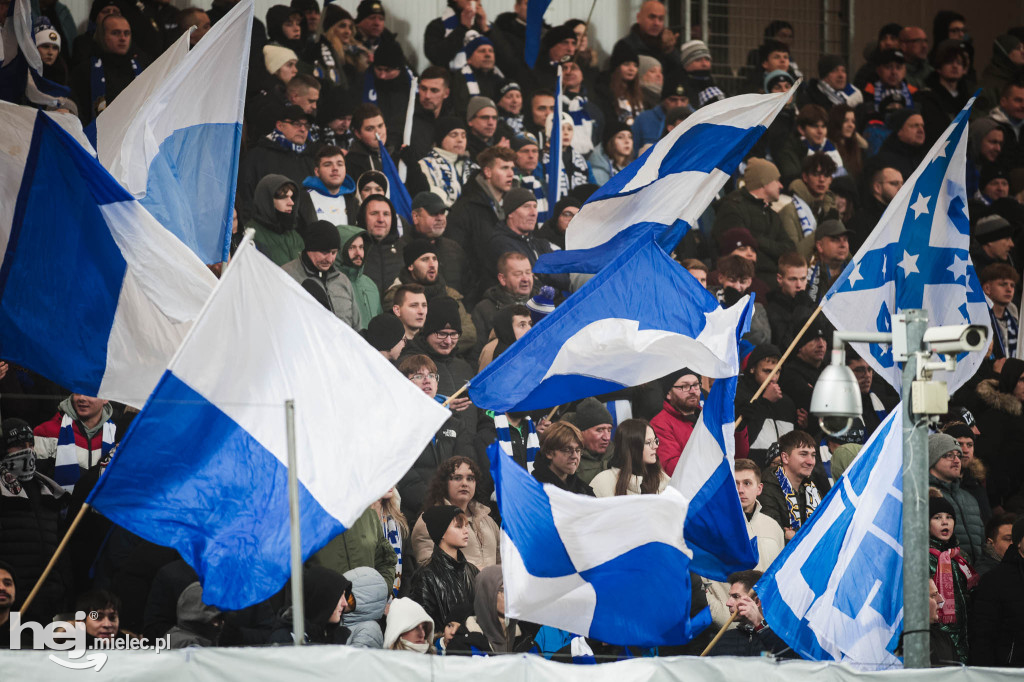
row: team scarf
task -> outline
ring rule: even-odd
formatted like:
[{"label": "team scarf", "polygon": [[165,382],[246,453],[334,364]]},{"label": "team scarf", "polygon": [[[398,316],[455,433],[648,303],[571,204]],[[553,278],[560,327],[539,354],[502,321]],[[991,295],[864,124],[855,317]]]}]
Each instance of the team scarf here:
[{"label": "team scarf", "polygon": [[841,90],[836,90],[823,80],[819,80],[817,86],[819,90],[833,105],[840,104],[846,104],[853,107],[861,103],[863,97],[857,97],[859,92],[856,87],[849,83]]},{"label": "team scarf", "polygon": [[990,306],[989,311],[993,329],[996,330],[996,340],[1002,352],[1001,357],[1008,358],[1013,357],[1014,350],[1018,345],[1019,327],[1018,322],[1011,313],[1009,307],[1004,308],[1004,312],[1001,321],[1006,324],[1006,337],[1005,342],[1001,332],[1000,320],[995,316],[994,312]]},{"label": "team scarf", "polygon": [[540,178],[533,174],[526,175],[522,174],[517,174],[517,178],[520,183],[520,187],[530,190],[534,195],[537,202],[538,216],[538,223],[542,224],[545,221],[550,217],[549,208],[546,193],[546,187]]},{"label": "team scarf", "polygon": [[[588,167],[585,158],[577,151],[570,146],[562,149],[563,162],[559,172],[559,195],[565,197],[572,189],[588,183],[589,179],[587,171]],[[549,167],[550,159],[550,150],[545,150],[542,164],[545,169]]]},{"label": "team scarf", "polygon": [[325,38],[321,38],[318,44],[320,56],[316,61],[314,67],[314,76],[322,81],[330,82],[335,85],[347,88],[347,81],[344,76],[344,72],[337,68],[337,62],[335,58],[333,50]]},{"label": "team scarf", "polygon": [[[479,84],[476,79],[473,68],[467,63],[461,67],[460,72],[463,76],[466,82],[467,89],[470,96],[481,95]],[[505,78],[503,73],[496,65],[493,69],[493,73],[503,80]]]},{"label": "team scarf", "polygon": [[[92,99],[93,115],[96,116],[105,109],[108,103],[106,97],[106,82],[103,67],[103,62],[101,57],[94,57],[91,62],[90,75],[90,87]],[[137,77],[142,71],[137,59],[133,56],[130,61],[134,76]]]},{"label": "team scarf", "polygon": [[420,160],[420,167],[431,187],[443,191],[446,206],[451,206],[460,196],[467,181],[478,166],[464,156],[461,171],[458,165],[454,164],[438,152],[435,148]]},{"label": "team scarf", "polygon": [[[373,73],[373,68],[368,68],[364,75],[363,102],[373,103],[377,103],[378,99],[378,94],[376,90],[375,77]],[[404,70],[398,77],[404,79],[406,86],[404,91],[409,91],[409,85],[415,76],[409,67],[405,65]]]},{"label": "team scarf", "polygon": [[[57,441],[54,476],[54,480],[68,492],[73,492],[74,488],[80,477],[81,469],[78,457],[78,447],[75,442],[74,421],[69,415],[63,414]],[[89,461],[89,468],[100,462],[110,451],[114,446],[116,427],[112,422],[106,421],[102,427],[102,438],[100,456],[95,462]],[[82,437],[87,439],[86,449],[91,449],[89,444],[92,440],[86,437],[84,427],[81,427]]]},{"label": "team scarf", "polygon": [[937,566],[934,578],[936,586],[945,601],[939,610],[939,622],[945,624],[957,623],[956,608],[955,581],[953,572],[955,564],[966,580],[968,590],[973,589],[978,582],[980,577],[961,555],[959,547],[954,547],[941,551],[935,548],[929,548],[929,552],[937,558]]},{"label": "team scarf", "polygon": [[[799,530],[802,522],[800,518],[798,493],[794,491],[782,467],[778,467],[775,474],[785,496],[789,517],[790,526],[794,531]],[[820,497],[815,485],[809,479],[805,484],[805,503],[808,517],[812,514],[820,502]]]},{"label": "team scarf", "polygon": [[874,91],[873,95],[874,99],[875,110],[880,111],[881,102],[887,97],[893,95],[900,95],[904,102],[905,107],[910,108],[914,107],[914,101],[906,81],[901,81],[900,86],[893,88],[886,87],[880,80],[874,83]]},{"label": "team scarf", "polygon": [[813,145],[806,137],[802,139],[808,151],[807,154],[809,156],[815,153],[824,153],[835,162],[837,169],[833,176],[834,178],[845,174],[842,158],[838,150],[832,141],[826,138],[822,144],[817,146]]},{"label": "team scarf", "polygon": [[265,137],[284,149],[298,153],[303,153],[305,150],[307,145],[303,144],[302,145],[296,144],[287,139],[282,133],[275,128]]},{"label": "team scarf", "polygon": [[[511,435],[511,428],[507,415],[497,413],[494,417],[494,424],[497,434],[496,443],[502,453],[513,458],[513,449]],[[539,438],[532,419],[527,415],[520,424],[520,430],[524,424],[527,428],[526,444],[527,454],[527,471],[532,473],[534,468],[536,456],[539,451]]]},{"label": "team scarf", "polygon": [[505,124],[516,134],[523,132],[524,127],[523,118],[523,114],[514,114],[507,112],[499,107],[499,119]]},{"label": "team scarf", "polygon": [[395,519],[392,516],[388,515],[382,519],[382,528],[385,536],[395,552],[397,560],[395,578],[392,589],[394,597],[398,598],[401,583],[403,562],[402,540],[399,527]]},{"label": "team scarf", "polygon": [[[561,97],[562,111],[568,113],[572,119],[574,124],[577,128],[582,126],[587,122],[594,121],[585,107],[589,100],[581,93],[573,96],[569,96],[562,93]],[[620,107],[623,101],[620,100]]]},{"label": "team scarf", "polygon": [[815,231],[817,225],[817,221],[812,209],[809,204],[796,194],[792,194],[792,201],[797,213],[803,235],[807,236]]}]

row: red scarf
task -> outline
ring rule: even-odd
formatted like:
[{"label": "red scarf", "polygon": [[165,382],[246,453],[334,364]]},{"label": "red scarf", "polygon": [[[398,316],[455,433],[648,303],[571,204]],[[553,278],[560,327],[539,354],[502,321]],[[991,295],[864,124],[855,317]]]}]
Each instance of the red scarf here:
[{"label": "red scarf", "polygon": [[954,586],[953,565],[954,561],[966,580],[968,589],[972,589],[979,580],[979,575],[975,572],[961,555],[959,547],[953,548],[941,551],[932,547],[928,551],[938,559],[934,580],[938,590],[945,601],[939,610],[939,622],[945,624],[955,623],[957,621],[956,614],[956,600]]}]

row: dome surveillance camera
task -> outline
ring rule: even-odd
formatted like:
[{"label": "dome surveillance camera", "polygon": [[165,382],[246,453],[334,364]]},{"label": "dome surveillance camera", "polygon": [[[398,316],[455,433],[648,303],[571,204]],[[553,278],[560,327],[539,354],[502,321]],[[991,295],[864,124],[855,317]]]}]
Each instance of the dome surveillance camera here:
[{"label": "dome surveillance camera", "polygon": [[833,436],[841,436],[849,430],[855,419],[861,417],[862,407],[860,388],[852,371],[844,365],[830,364],[823,369],[813,389],[810,412],[819,418],[819,424],[824,432]]}]

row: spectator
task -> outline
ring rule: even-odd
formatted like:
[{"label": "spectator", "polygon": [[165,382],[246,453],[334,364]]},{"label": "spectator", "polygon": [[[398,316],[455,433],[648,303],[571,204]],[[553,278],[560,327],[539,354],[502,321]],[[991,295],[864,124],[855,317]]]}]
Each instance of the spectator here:
[{"label": "spectator", "polygon": [[829,110],[829,115],[827,133],[828,140],[836,150],[840,158],[836,172],[841,176],[846,175],[852,176],[855,180],[859,180],[864,164],[864,158],[867,142],[857,131],[857,119],[855,111],[849,106],[845,104],[833,105]]},{"label": "spectator", "polygon": [[376,58],[376,54],[380,47],[389,43],[395,43],[397,35],[385,27],[386,14],[382,3],[376,0],[362,0],[357,7],[355,22],[358,33],[358,39]]},{"label": "spectator", "polygon": [[1014,267],[1013,254],[1015,245],[1013,237],[1015,231],[1007,219],[997,214],[982,216],[973,226],[972,235],[976,243],[971,250],[971,259],[979,272],[990,265],[999,264]]},{"label": "spectator", "polygon": [[724,93],[716,85],[711,73],[712,63],[710,52],[705,43],[700,40],[690,40],[682,45],[680,49],[680,57],[685,74],[683,82],[691,105],[696,110],[713,102],[725,99]]},{"label": "spectator", "polygon": [[116,426],[112,419],[113,410],[108,401],[80,394],[72,394],[59,403],[57,414],[33,429],[35,447],[43,472],[51,474],[56,482],[70,493],[82,476],[102,465],[105,458],[114,448],[116,435]]},{"label": "spectator", "polygon": [[904,109],[886,116],[887,124],[894,134],[888,136],[882,144],[874,163],[883,163],[900,171],[904,178],[910,177],[923,160],[928,150],[924,143],[926,137],[924,120],[919,113],[909,109]]},{"label": "spectator", "polygon": [[412,198],[412,230],[408,232],[399,240],[398,245],[403,248],[414,240],[425,240],[431,244],[438,259],[439,273],[448,284],[461,294],[472,290],[474,284],[469,281],[470,273],[468,257],[460,245],[445,235],[447,228],[447,209],[442,199],[432,192],[421,192]]},{"label": "spectator", "polygon": [[972,664],[985,666],[1024,667],[1024,630],[1016,617],[1019,608],[1024,602],[1024,581],[1021,576],[1024,569],[1024,521],[1018,518],[1012,526],[1011,544],[1007,547],[1001,563],[983,577],[974,591],[968,623],[968,633],[971,644],[970,659]]},{"label": "spectator", "polygon": [[993,43],[992,56],[991,60],[984,70],[979,84],[983,89],[975,104],[976,110],[982,115],[993,110],[1000,104],[1006,87],[1019,78],[1021,68],[1024,64],[1024,45],[1018,37],[1010,34],[1003,34],[996,37]]},{"label": "spectator", "polygon": [[776,279],[777,288],[768,293],[765,306],[771,329],[771,337],[776,346],[787,348],[815,308],[815,304],[806,293],[807,279],[807,261],[797,252],[788,252],[779,258]]},{"label": "spectator", "polygon": [[[393,486],[375,503],[370,506],[377,513],[384,534],[396,555],[396,569],[395,580],[390,587],[389,593],[386,599],[399,596],[402,591],[402,582],[405,560],[405,549],[411,547],[409,540],[410,530],[407,520],[400,508],[400,498]],[[374,319],[384,320],[395,319],[389,316],[383,316]],[[369,329],[373,330],[375,326],[372,321]],[[410,570],[415,565],[410,563]],[[407,572],[412,574],[412,569]],[[379,616],[374,620],[379,620]]]},{"label": "spectator", "polygon": [[435,146],[426,155],[419,159],[418,166],[422,179],[414,181],[410,178],[410,186],[415,187],[419,183],[421,191],[428,191],[440,197],[445,207],[450,208],[461,195],[474,172],[478,168],[471,160],[467,151],[467,138],[466,125],[454,117],[442,117],[434,124]]},{"label": "spectator", "polygon": [[579,402],[574,413],[566,415],[565,420],[575,426],[581,432],[583,447],[576,475],[583,483],[590,484],[596,475],[608,469],[614,456],[614,449],[611,445],[614,420],[605,405],[595,398],[589,397]]},{"label": "spectator", "polygon": [[496,101],[500,122],[507,126],[512,133],[517,134],[523,132],[524,121],[523,116],[523,94],[520,85],[514,81],[508,81],[499,89],[499,97]]},{"label": "spectator", "polygon": [[[552,252],[551,244],[544,239],[534,235],[537,228],[537,203],[532,192],[522,188],[512,188],[502,199],[502,210],[505,217],[492,231],[485,251],[479,253],[482,281],[493,281],[496,277],[498,259],[504,254],[510,252],[522,253],[528,258],[532,267],[541,255]],[[545,283],[566,279],[566,277],[546,275],[541,281]]]},{"label": "spectator", "polygon": [[626,43],[620,41],[615,47],[609,62],[609,70],[600,75],[596,84],[598,96],[601,101],[606,125],[610,125],[617,121],[632,127],[636,119],[643,110],[643,101],[638,73],[639,65],[639,53]]},{"label": "spectator", "polygon": [[[770,447],[783,435],[793,430],[798,421],[796,408],[792,400],[781,391],[776,374],[756,401],[751,399],[778,363],[782,353],[777,347],[769,344],[755,346],[747,358],[746,368],[739,376],[736,394],[736,414],[742,416],[750,440],[749,457],[763,468],[768,465],[767,457]],[[806,428],[806,418],[800,428]]]},{"label": "spectator", "polygon": [[483,163],[479,157],[485,149],[496,146],[505,146],[504,142],[508,136],[498,127],[497,107],[492,100],[481,95],[477,95],[470,98],[469,102],[465,108],[468,131],[467,138],[467,149],[471,160],[483,167]]},{"label": "spectator", "polygon": [[816,302],[820,302],[836,280],[842,273],[851,258],[849,240],[851,233],[838,219],[832,218],[820,222],[814,231],[813,254],[809,260],[807,292],[809,297]]},{"label": "spectator", "polygon": [[33,24],[33,31],[34,41],[39,52],[43,65],[43,78],[60,85],[68,85],[69,74],[67,60],[61,53],[62,41],[60,33],[46,17],[42,17]]},{"label": "spectator", "polygon": [[626,167],[634,158],[633,132],[624,123],[612,124],[606,128],[603,144],[595,149],[589,156],[589,163],[595,184],[602,185]]},{"label": "spectator", "polygon": [[830,190],[834,174],[838,172],[832,154],[818,151],[802,157],[800,165],[801,173],[799,178],[793,180],[788,187],[792,201],[781,208],[779,214],[789,237],[805,251],[809,251],[809,245],[818,226],[823,223],[826,219],[837,215],[835,194]]},{"label": "spectator", "polygon": [[662,471],[657,454],[659,442],[653,430],[645,420],[635,419],[627,419],[618,425],[615,435],[614,457],[610,468],[600,472],[590,481],[596,497],[607,497],[634,494],[656,494],[662,492],[668,484],[670,478]]},{"label": "spectator", "polygon": [[298,193],[297,184],[284,175],[270,174],[261,179],[255,187],[251,222],[246,225],[246,229],[252,228],[255,232],[253,240],[258,249],[276,264],[281,266],[299,257],[305,245],[298,230],[299,224],[299,216],[296,204]]},{"label": "spectator", "polygon": [[487,18],[487,13],[480,3],[469,0],[449,0],[447,8],[442,12],[441,16],[429,22],[426,26],[424,34],[424,51],[430,63],[438,67],[448,67],[463,48],[467,38],[476,35],[486,37],[490,33],[491,25]]},{"label": "spectator", "polygon": [[[304,59],[313,66],[313,75],[327,87],[334,86],[343,91],[351,89],[356,82],[358,74],[366,69],[368,55],[354,39],[354,20],[350,13],[335,3],[325,3],[319,22],[316,41],[307,48]],[[364,68],[357,68],[357,63]]]},{"label": "spectator", "polygon": [[[663,84],[659,94],[660,104],[643,112],[638,116],[632,127],[635,149],[641,149],[647,145],[656,143],[666,131],[666,117],[670,110],[681,107],[689,107],[689,98],[682,78],[677,74],[669,74],[663,80]],[[611,135],[606,132],[606,136]]]},{"label": "spectator", "polygon": [[[436,469],[430,483],[423,506],[424,511],[437,506],[453,505],[463,511],[469,531],[468,544],[462,549],[467,561],[481,571],[490,566],[500,564],[500,532],[496,522],[488,515],[492,512],[488,506],[478,501],[478,482],[483,483],[481,470],[473,460],[467,457],[456,456],[442,462]],[[421,515],[412,530],[411,545],[417,564],[422,566],[429,562],[436,547],[429,535],[425,521]]]},{"label": "spectator", "polygon": [[868,195],[849,226],[851,233],[849,238],[852,250],[856,251],[874,228],[878,222],[888,205],[902,187],[904,179],[902,174],[897,168],[882,165],[872,171],[867,185]]},{"label": "spectator", "polygon": [[[426,355],[435,363],[439,374],[437,392],[443,396],[450,396],[464,386],[475,373],[467,362],[455,354],[455,348],[462,333],[462,323],[458,305],[455,300],[445,297],[437,297],[430,302],[422,329],[403,351],[402,359],[410,355]],[[451,403],[453,411],[463,412],[462,417],[469,433],[474,433],[476,426],[476,411],[467,409],[470,403],[468,398],[458,398]]]},{"label": "spectator", "polygon": [[432,653],[431,644],[433,640],[434,626],[432,618],[418,602],[408,598],[400,598],[395,600],[390,604],[387,615],[387,621],[384,639],[384,649],[412,651],[417,653],[426,654]]},{"label": "spectator", "polygon": [[985,530],[986,539],[982,549],[982,556],[976,560],[974,564],[979,576],[983,576],[999,566],[1008,552],[1016,548],[1012,542],[1013,526],[1018,516],[1011,513],[1004,513],[992,517],[986,525]]},{"label": "spectator", "polygon": [[1004,131],[992,118],[986,117],[972,121],[969,130],[968,154],[967,167],[967,193],[969,197],[974,197],[979,188],[980,172],[988,165],[997,163],[1002,150],[1004,139]]},{"label": "spectator", "polygon": [[303,218],[303,223],[312,222],[315,211],[311,201],[304,191],[301,202],[297,190],[307,177],[313,174],[316,162],[307,143],[310,123],[313,119],[296,105],[285,105],[276,111],[274,128],[269,134],[261,138],[245,152],[239,166],[238,193],[238,202],[240,206],[240,218],[246,220],[255,214],[256,188],[260,181],[270,174],[281,175],[294,183],[293,200]]},{"label": "spectator", "polygon": [[[12,643],[10,629],[10,613],[13,608],[17,597],[16,582],[16,572],[10,564],[4,561],[0,561],[0,650],[9,648]],[[31,642],[23,641],[21,647],[26,648],[31,647]],[[27,631],[23,630],[22,640],[28,640]]]},{"label": "spectator", "polygon": [[961,489],[960,484],[962,470],[960,445],[951,435],[941,433],[929,435],[929,485],[941,491],[945,500],[956,510],[955,516],[960,522],[956,524],[955,533],[960,550],[968,561],[972,563],[981,556],[984,542],[984,522],[977,502],[971,494]]},{"label": "spectator", "polygon": [[995,334],[993,349],[994,357],[1011,358],[1020,356],[1019,345],[1019,313],[1016,306],[1013,302],[1020,277],[1014,268],[1004,263],[994,263],[983,268],[978,275],[989,304],[992,327]]},{"label": "spectator", "polygon": [[583,449],[583,437],[579,429],[571,423],[559,421],[548,427],[542,435],[540,445],[540,450],[536,458],[532,476],[542,483],[548,483],[573,493],[594,496],[594,490],[577,475]]},{"label": "spectator", "polygon": [[854,350],[846,348],[846,365],[853,373],[857,381],[861,395],[862,409],[861,421],[864,428],[864,436],[869,437],[877,429],[888,414],[893,405],[886,405],[878,395],[872,389],[874,377],[874,372],[869,363],[860,356]]},{"label": "spectator", "polygon": [[[754,292],[753,284],[755,271],[753,260],[739,255],[727,255],[718,259],[716,273],[721,287],[713,292],[722,306],[727,308],[739,303],[742,297]],[[770,342],[770,325],[763,304],[754,301],[750,329],[743,338],[754,345]],[[729,236],[728,231],[722,238]],[[733,228],[739,231],[743,228]]]},{"label": "spectator", "polygon": [[359,307],[356,302],[354,289],[348,277],[334,266],[341,244],[339,229],[329,222],[321,220],[310,226],[302,236],[304,246],[300,257],[283,265],[283,269],[307,291],[323,292],[315,297],[328,301],[328,308],[333,314],[356,330],[362,327]]},{"label": "spectator", "polygon": [[486,289],[481,299],[473,309],[472,318],[476,331],[477,347],[482,348],[489,338],[494,325],[495,315],[503,308],[517,304],[525,304],[537,291],[529,259],[523,254],[516,252],[506,252],[498,260],[497,284],[491,286]]},{"label": "spectator", "polygon": [[108,640],[112,642],[106,646],[117,648],[113,643],[117,639],[123,644],[127,639],[120,629],[119,613],[121,609],[121,600],[115,595],[105,590],[93,590],[80,595],[75,603],[75,611],[84,613],[85,617],[81,622],[85,630],[87,647],[94,648],[100,646],[95,640]]},{"label": "spectator", "polygon": [[822,367],[828,344],[826,338],[826,329],[822,322],[814,321],[797,343],[794,355],[788,359],[780,374],[779,385],[784,394],[792,399],[798,410],[798,421],[806,420],[806,415],[809,411],[812,391]]},{"label": "spectator", "polygon": [[[480,351],[478,365],[478,371],[482,371],[486,366],[523,336],[532,326],[533,312],[527,306],[520,304],[514,304],[498,311],[494,318],[493,339],[486,343]],[[550,287],[545,287],[541,290],[548,289]]]},{"label": "spectator", "polygon": [[802,90],[803,97],[809,102],[816,104],[828,110],[834,107],[842,105],[855,109],[863,103],[863,95],[859,89],[849,82],[846,63],[841,56],[832,54],[822,54],[818,61],[818,72],[819,78],[808,81]]},{"label": "spectator", "polygon": [[374,194],[388,195],[389,185],[387,178],[382,172],[375,170],[370,170],[362,172],[357,179],[357,197],[361,206],[366,200],[366,199]]},{"label": "spectator", "polygon": [[934,70],[928,59],[928,41],[926,33],[922,28],[914,26],[905,26],[900,33],[900,48],[905,56],[906,62],[906,82],[916,88],[920,89],[926,86],[926,82]]},{"label": "spectator", "polygon": [[204,604],[202,600],[202,585],[197,581],[185,588],[177,601],[177,625],[167,632],[169,649],[178,649],[194,647],[218,647],[224,627],[225,621],[223,612],[215,606]]},{"label": "spectator", "polygon": [[[575,130],[572,117],[564,111],[561,115],[561,157],[562,164],[559,170],[559,194],[565,195],[589,183],[593,180],[589,165],[583,155],[572,146],[572,142],[575,136]],[[544,150],[543,159],[543,165],[545,170],[552,168],[550,157],[552,151],[550,147]],[[553,116],[546,122],[545,137],[551,142],[551,128],[553,124]],[[547,183],[551,184],[551,178],[547,177]]]},{"label": "spectator", "polygon": [[985,170],[979,174],[978,190],[969,202],[969,208],[974,215],[984,215],[994,202],[1009,196],[1010,188],[1009,176],[1006,169],[1000,163],[994,163],[986,166]]},{"label": "spectator", "polygon": [[423,512],[422,520],[434,545],[434,550],[430,559],[413,577],[409,596],[422,606],[432,619],[435,631],[441,630],[449,622],[451,613],[457,604],[473,601],[475,579],[479,571],[477,567],[467,561],[462,551],[469,543],[470,530],[464,512],[458,507],[449,505],[431,506]]},{"label": "spectator", "polygon": [[935,70],[924,79],[922,89],[918,91],[916,99],[925,124],[926,139],[925,144],[930,148],[964,107],[972,95],[966,76],[970,62],[970,57],[964,43],[954,40],[946,40],[939,44],[931,61]]},{"label": "spectator", "polygon": [[529,132],[522,132],[512,137],[511,148],[515,153],[515,182],[521,187],[533,192],[538,208],[538,221],[547,221],[551,215],[547,198],[548,188],[544,170],[540,165],[540,150],[536,135]]},{"label": "spectator", "polygon": [[758,497],[763,513],[774,520],[782,527],[786,543],[790,541],[816,510],[822,498],[811,478],[816,462],[816,444],[807,432],[795,430],[784,435],[778,440],[779,465],[770,464],[763,481],[764,489]]},{"label": "spectator", "polygon": [[342,616],[341,624],[350,631],[345,644],[354,647],[380,649],[383,644],[383,634],[378,622],[382,619],[392,593],[379,573],[368,567],[357,567],[346,572],[343,577],[352,584],[351,596],[355,606],[346,609]]},{"label": "spectator", "polygon": [[1024,442],[1024,422],[1021,405],[1024,400],[1024,360],[1010,358],[989,378],[980,379],[975,388],[973,399],[977,401],[977,408],[972,410],[976,416],[978,429],[986,436],[978,440],[975,452],[988,468],[988,489],[990,502],[994,511],[1002,511],[1008,500],[1017,492],[1024,477],[1024,468],[1014,455],[1016,443]]},{"label": "spectator", "polygon": [[637,54],[651,56],[661,61],[663,73],[670,73],[681,66],[677,45],[678,35],[666,28],[666,9],[663,3],[658,0],[645,0],[636,15],[636,22],[631,27],[628,34],[614,45],[616,49],[622,44],[633,49]]},{"label": "spectator", "polygon": [[399,357],[406,344],[405,327],[396,316],[389,312],[378,315],[371,319],[363,333],[363,338],[393,364],[397,363]]},{"label": "spectator", "polygon": [[666,376],[660,382],[665,397],[662,409],[651,421],[651,425],[659,441],[658,456],[664,471],[671,476],[690,436],[700,412],[701,398],[700,376],[689,369],[681,369]]},{"label": "spectator", "polygon": [[386,146],[388,141],[388,126],[382,110],[373,104],[363,103],[355,107],[352,117],[351,126],[353,137],[346,159],[349,173],[358,179],[365,171],[382,169],[381,153],[389,153]]},{"label": "spectator", "polygon": [[454,111],[466,111],[470,98],[476,96],[482,96],[493,102],[501,98],[501,89],[506,80],[503,71],[497,67],[495,45],[487,36],[475,31],[467,32],[461,52],[466,63],[455,71],[452,86],[454,107]]},{"label": "spectator", "polygon": [[396,247],[399,238],[398,219],[394,206],[383,194],[371,194],[363,201],[356,219],[357,227],[366,230],[369,236],[364,247],[365,251],[364,262],[364,274],[371,279],[380,292],[386,291],[402,268],[403,260]]},{"label": "spectator", "polygon": [[274,44],[269,44],[262,48],[263,59],[261,65],[263,69],[252,74],[249,89],[250,93],[246,102],[245,116],[252,130],[248,131],[248,140],[254,140],[266,134],[274,127],[275,117],[280,107],[288,103],[287,85],[298,75],[298,57],[292,49]]},{"label": "spectator", "polygon": [[[357,605],[352,595],[352,583],[338,571],[316,565],[307,565],[303,570],[303,605],[304,609],[303,644],[345,644],[351,632],[341,624],[343,615]],[[289,606],[279,614],[275,629],[270,638],[270,643],[287,644],[293,643],[293,608]]]},{"label": "spectator", "polygon": [[308,192],[314,206],[318,220],[325,220],[335,225],[348,225],[354,221],[359,206],[355,196],[356,184],[354,179],[346,173],[345,154],[339,147],[325,144],[316,154],[313,175],[305,178],[302,185]]},{"label": "spectator", "polygon": [[96,38],[98,49],[88,60],[74,67],[69,76],[71,91],[83,126],[87,125],[107,107],[142,71],[149,64],[132,46],[133,32],[128,20],[119,13],[107,15],[97,23]]},{"label": "spectator", "polygon": [[[571,221],[582,207],[583,202],[578,196],[568,195],[559,200],[556,204],[549,217],[545,221],[538,232],[538,236],[548,241],[555,247],[565,250],[566,231]],[[543,212],[538,209],[538,217]],[[540,199],[537,204],[540,206]]]},{"label": "spectator", "polygon": [[368,323],[383,312],[380,293],[375,283],[363,272],[367,242],[370,234],[365,230],[349,225],[338,225],[337,229],[340,235],[341,245],[335,267],[343,273],[351,283],[356,307],[359,313],[360,328],[365,329]]},{"label": "spectator", "polygon": [[752,570],[735,573],[729,576],[728,599],[726,603],[730,613],[737,614],[738,627],[726,631],[711,655],[754,656],[761,656],[765,654],[780,655],[789,648],[783,640],[771,630],[770,625],[763,619],[761,601],[752,592],[754,586],[762,575],[761,571]]},{"label": "spectator", "polygon": [[405,341],[410,342],[422,328],[425,322],[428,308],[424,288],[418,284],[408,284],[396,289],[391,310],[396,317],[400,320],[405,330]]},{"label": "spectator", "polygon": [[1004,133],[1003,149],[1001,153],[1002,162],[1012,167],[1019,167],[1024,165],[1024,147],[1020,138],[1021,122],[1024,118],[1024,81],[1016,80],[1004,85],[998,106],[990,111],[989,118],[997,123]]},{"label": "spectator", "polygon": [[[972,428],[963,422],[954,421],[943,427],[942,432],[954,437],[960,445],[961,453],[960,461],[961,469],[960,488],[973,496],[977,502],[983,523],[987,526],[992,516],[992,512],[987,493],[985,468],[982,462],[974,456],[976,436]],[[979,561],[980,557],[975,555],[975,562]]]},{"label": "spectator", "polygon": [[955,533],[957,516],[954,508],[945,497],[929,497],[929,569],[943,601],[938,616],[941,630],[950,636],[961,664],[968,661],[968,640],[967,601],[969,591],[975,587],[979,579],[968,558],[961,556],[958,539]]},{"label": "spectator", "polygon": [[[478,159],[480,170],[473,175],[465,187],[461,196],[452,206],[448,222],[448,236],[460,244],[472,258],[488,248],[488,243],[497,223],[505,219],[505,213],[502,207],[503,197],[513,188],[516,154],[509,148],[493,147],[481,153]],[[474,272],[479,278],[484,264],[477,262],[474,267]]]},{"label": "spectator", "polygon": [[884,112],[883,102],[891,95],[902,101],[903,106],[907,108],[913,107],[913,97],[918,88],[906,81],[906,60],[903,52],[895,49],[888,49],[879,53],[872,61],[875,71],[872,81],[862,87],[865,98],[865,105],[868,110],[874,112]]},{"label": "spectator", "polygon": [[[383,578],[387,586],[395,583],[397,558],[390,543],[384,534],[376,511],[372,508],[367,508],[349,528],[329,541],[325,546],[310,557],[306,562],[307,570],[314,568],[329,569],[338,574],[338,578],[351,569],[360,566],[367,566],[376,570]],[[307,608],[307,625],[312,614]],[[346,592],[351,590],[350,585]]]}]

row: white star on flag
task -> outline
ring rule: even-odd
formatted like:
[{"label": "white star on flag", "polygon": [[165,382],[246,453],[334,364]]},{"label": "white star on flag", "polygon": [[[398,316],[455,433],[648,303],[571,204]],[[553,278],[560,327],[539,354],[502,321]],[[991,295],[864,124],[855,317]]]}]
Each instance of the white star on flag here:
[{"label": "white star on flag", "polygon": [[946,157],[946,148],[949,143],[948,139],[943,142],[941,147],[935,155],[935,159],[942,158]]},{"label": "white star on flag", "polygon": [[928,203],[930,200],[931,196],[925,196],[919,193],[916,202],[909,208],[915,212],[915,219],[919,218],[921,214],[929,214]]},{"label": "white star on flag", "polygon": [[863,276],[859,272],[860,261],[854,263],[853,269],[849,277],[849,282],[852,288],[858,281],[863,280]]},{"label": "white star on flag", "polygon": [[897,266],[904,270],[904,277],[908,277],[911,273],[920,273],[916,264],[920,255],[911,255],[905,249],[903,259]]},{"label": "white star on flag", "polygon": [[966,276],[968,266],[970,261],[966,259],[960,259],[958,255],[954,255],[954,263],[946,269],[953,273],[954,277],[957,281],[962,277]]}]

